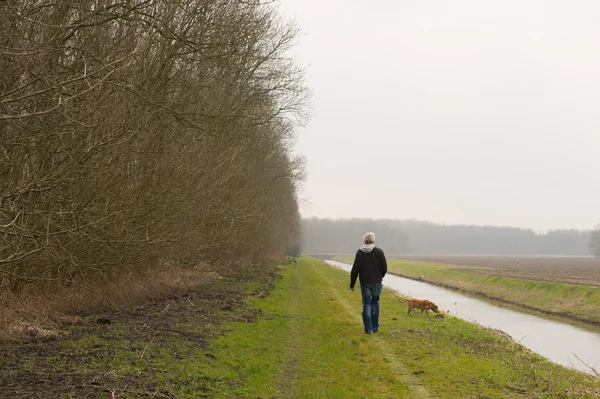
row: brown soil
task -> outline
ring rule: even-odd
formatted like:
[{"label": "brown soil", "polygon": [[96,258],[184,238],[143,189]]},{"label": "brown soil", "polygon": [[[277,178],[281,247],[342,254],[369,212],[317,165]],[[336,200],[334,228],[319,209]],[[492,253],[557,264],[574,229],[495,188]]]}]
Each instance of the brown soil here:
[{"label": "brown soil", "polygon": [[487,269],[472,268],[466,269],[461,268],[456,270],[468,273],[505,277],[538,281],[557,282],[571,284],[600,287],[600,270],[582,270],[550,269],[503,269],[499,268]]},{"label": "brown soil", "polygon": [[542,281],[562,282],[572,284],[600,286],[600,259],[589,257],[574,257],[522,256],[482,256],[476,255],[472,256],[450,255],[406,255],[398,258],[430,262],[485,268],[487,269],[461,269],[465,272]]},{"label": "brown soil", "polygon": [[[223,323],[231,321],[252,322],[256,320],[259,311],[248,304],[248,296],[264,296],[273,285],[278,272],[274,265],[245,270],[232,277],[223,278],[172,297],[151,299],[113,312],[86,315],[80,314],[70,322],[63,322],[55,333],[17,341],[0,341],[0,398],[115,398],[124,397],[147,398],[175,398],[173,387],[177,385],[162,364],[163,356],[169,356],[182,361],[199,356],[209,340],[223,334]],[[215,381],[206,380],[206,393],[199,392],[197,397],[210,397],[210,387]],[[211,353],[205,353],[206,361],[211,362]]]}]

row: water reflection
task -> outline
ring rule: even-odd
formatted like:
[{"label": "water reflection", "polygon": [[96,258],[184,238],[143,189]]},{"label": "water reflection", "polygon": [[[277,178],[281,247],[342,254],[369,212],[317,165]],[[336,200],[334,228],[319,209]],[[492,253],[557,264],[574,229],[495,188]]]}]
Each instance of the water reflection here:
[{"label": "water reflection", "polygon": [[[412,280],[388,274],[383,281],[384,285],[407,296],[428,299],[436,303],[442,310],[449,310],[451,314],[468,321],[475,322],[488,327],[500,329],[508,334],[516,341],[554,362],[565,366],[588,372],[590,371],[577,357],[588,365],[597,369],[600,364],[600,334],[590,332],[574,326],[546,319],[536,316],[501,307],[476,299],[465,296],[459,293],[422,282]],[[338,267],[349,272],[352,265],[332,260],[326,260],[328,264]]]}]

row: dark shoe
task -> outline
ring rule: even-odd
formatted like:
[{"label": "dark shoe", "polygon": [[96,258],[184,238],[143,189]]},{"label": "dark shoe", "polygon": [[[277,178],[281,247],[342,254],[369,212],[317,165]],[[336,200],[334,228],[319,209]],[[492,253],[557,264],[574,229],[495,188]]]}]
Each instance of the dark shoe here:
[{"label": "dark shoe", "polygon": [[373,333],[371,332],[373,331],[369,330],[364,332],[366,333],[364,334],[369,334],[369,335]]},{"label": "dark shoe", "polygon": [[374,329],[373,331],[374,333],[378,333],[379,331],[379,329]]}]

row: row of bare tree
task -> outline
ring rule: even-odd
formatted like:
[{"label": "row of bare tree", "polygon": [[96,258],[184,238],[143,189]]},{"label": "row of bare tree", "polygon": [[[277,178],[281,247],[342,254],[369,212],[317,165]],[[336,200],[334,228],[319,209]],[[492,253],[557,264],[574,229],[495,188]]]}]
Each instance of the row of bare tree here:
[{"label": "row of bare tree", "polygon": [[600,224],[593,230],[579,230],[571,229],[553,230],[540,234],[530,229],[502,226],[446,225],[416,220],[366,219],[340,219],[336,220],[312,218],[302,220],[302,233],[303,251],[310,254],[332,254],[339,253],[354,254],[362,241],[362,236],[368,231],[375,231],[378,244],[389,254],[417,254],[516,255],[562,255],[583,256],[591,254],[600,257]]},{"label": "row of bare tree", "polygon": [[70,279],[83,273],[135,266],[146,267],[165,261],[214,263],[247,261],[283,253],[297,235],[298,223],[297,185],[303,174],[302,161],[290,155],[295,126],[306,119],[307,92],[303,85],[302,74],[288,54],[298,32],[294,26],[283,22],[274,4],[239,0],[81,0],[48,3],[36,0],[1,0],[0,4],[0,286],[13,288],[35,279]]}]

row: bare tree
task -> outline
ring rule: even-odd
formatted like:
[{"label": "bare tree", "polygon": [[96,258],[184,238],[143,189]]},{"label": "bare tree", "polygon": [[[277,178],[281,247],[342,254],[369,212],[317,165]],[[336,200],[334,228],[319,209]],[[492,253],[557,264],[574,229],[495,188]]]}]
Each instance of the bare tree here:
[{"label": "bare tree", "polygon": [[282,253],[297,224],[296,182],[302,178],[302,165],[288,154],[296,125],[306,119],[307,92],[302,85],[302,73],[287,55],[297,33],[296,27],[282,22],[273,4],[220,0],[162,0],[82,1],[43,4],[35,0],[0,2],[0,145],[0,285],[14,286],[40,278],[68,278],[94,270],[107,270],[126,265],[151,265],[166,259],[184,262],[237,262]]}]

